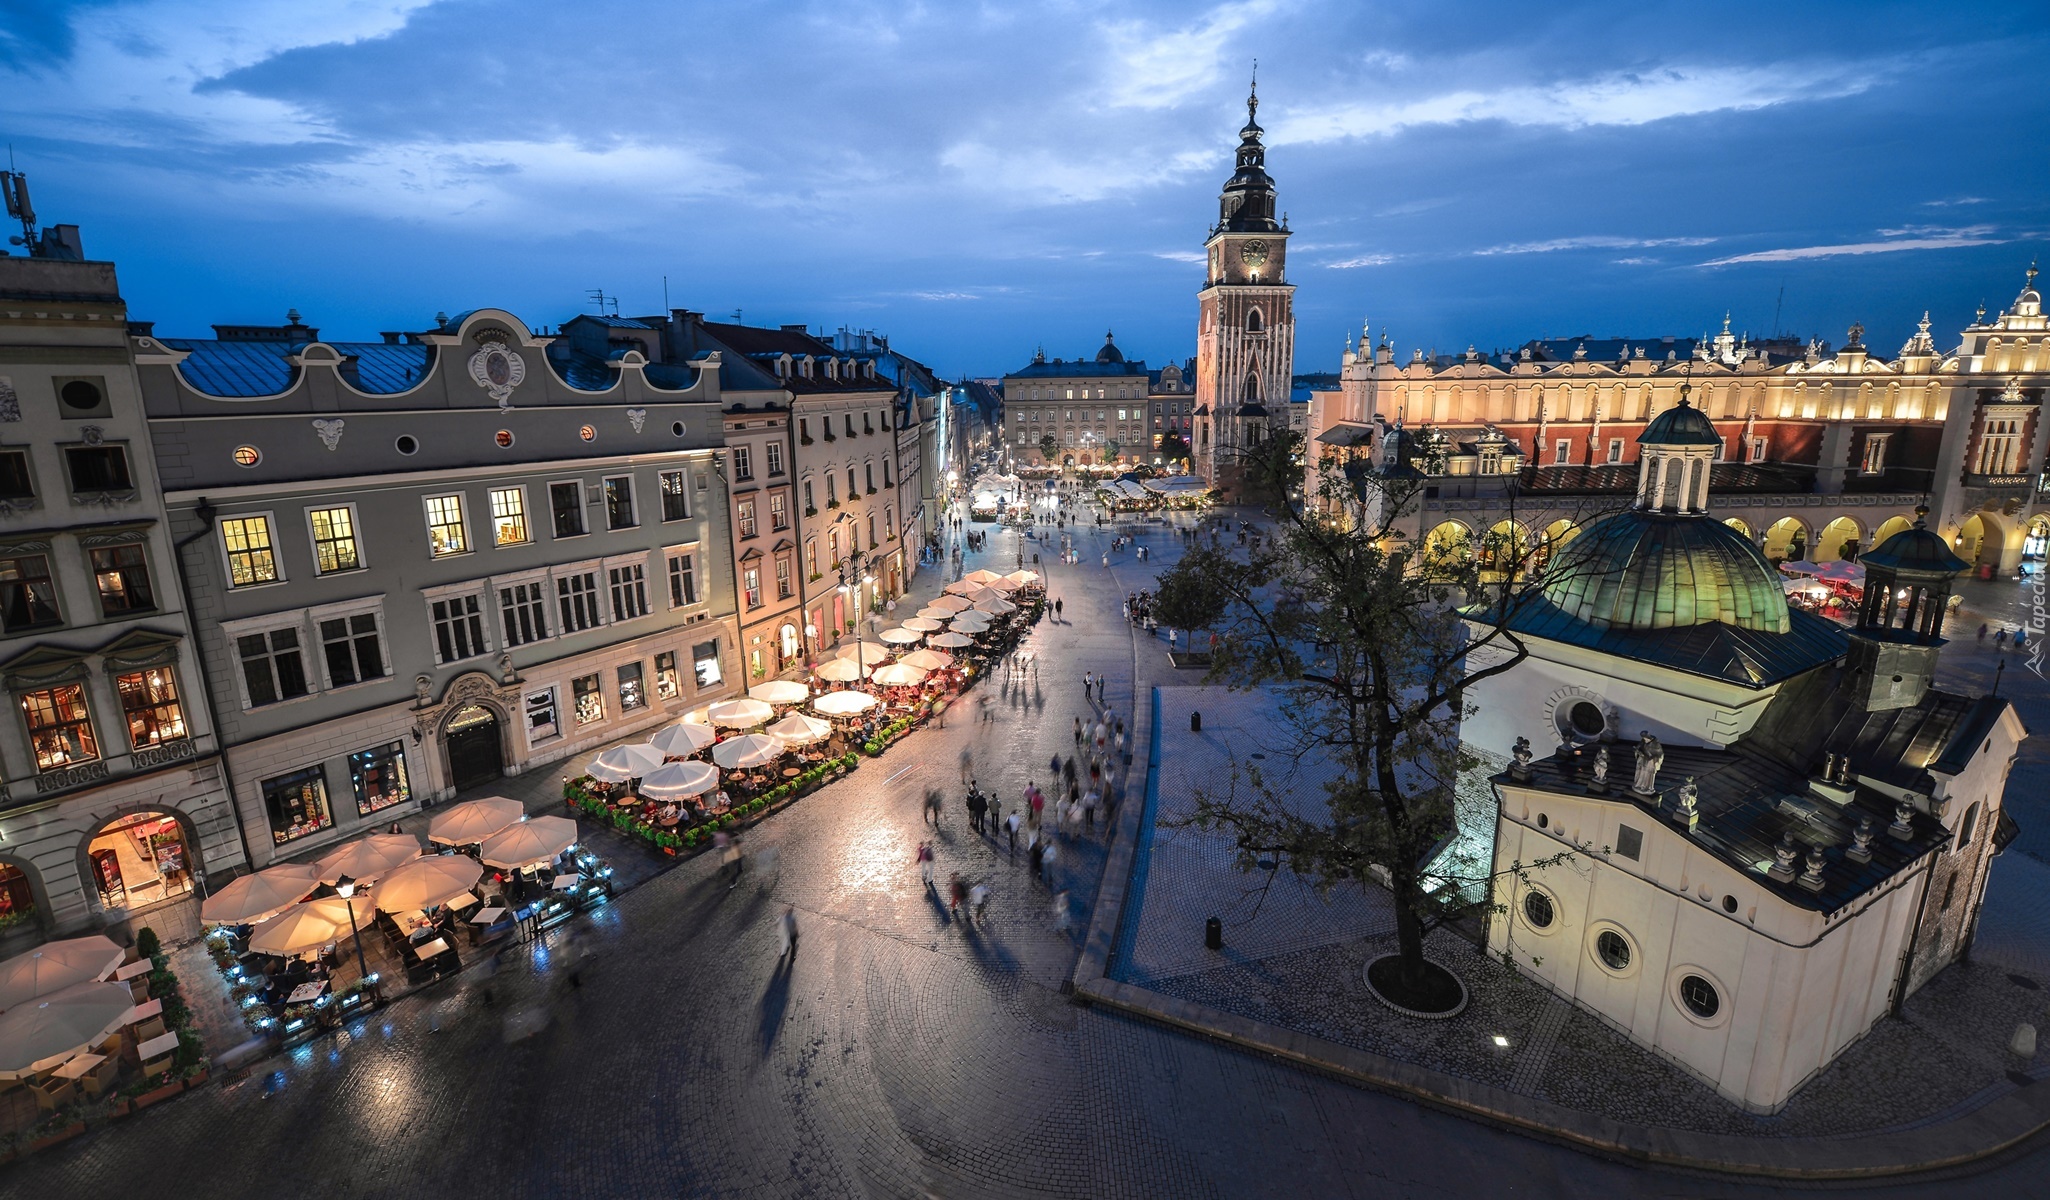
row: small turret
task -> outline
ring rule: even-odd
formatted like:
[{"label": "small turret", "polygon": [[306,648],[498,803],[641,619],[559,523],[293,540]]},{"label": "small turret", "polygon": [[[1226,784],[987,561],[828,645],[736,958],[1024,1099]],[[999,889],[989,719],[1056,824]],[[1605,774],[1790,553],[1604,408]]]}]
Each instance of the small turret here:
[{"label": "small turret", "polygon": [[1849,688],[1868,711],[1886,711],[1918,705],[1931,686],[1943,640],[1941,630],[1953,579],[1969,568],[1938,535],[1926,528],[1927,506],[1917,506],[1914,527],[1892,536],[1859,559],[1866,572],[1865,591],[1846,661]]}]

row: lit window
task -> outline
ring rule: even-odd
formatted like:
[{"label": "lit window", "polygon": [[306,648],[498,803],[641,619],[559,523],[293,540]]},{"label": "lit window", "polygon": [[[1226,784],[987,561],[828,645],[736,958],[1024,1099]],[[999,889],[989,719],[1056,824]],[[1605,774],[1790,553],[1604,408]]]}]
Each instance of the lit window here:
[{"label": "lit window", "polygon": [[760,575],[758,567],[751,565],[743,570],[743,590],[746,606],[750,608],[757,607],[761,604]]},{"label": "lit window", "polygon": [[1887,434],[1866,434],[1860,473],[1870,475],[1882,474],[1886,468],[1888,445],[1891,436]]},{"label": "lit window", "polygon": [[163,667],[117,676],[116,680],[132,747],[137,749],[187,738],[189,734],[182,712],[174,676],[170,668]]},{"label": "lit window", "polygon": [[282,844],[333,826],[322,767],[314,766],[262,782],[261,789],[276,845]]},{"label": "lit window", "polygon": [[687,519],[690,515],[689,499],[686,484],[686,473],[681,469],[660,472],[660,489],[662,512],[662,520],[666,522]]},{"label": "lit window", "polygon": [[277,581],[279,577],[273,547],[270,518],[266,515],[223,519],[221,523],[231,587],[240,587]]},{"label": "lit window", "polygon": [[605,719],[599,675],[589,674],[572,680],[573,706],[576,722],[580,727]]},{"label": "lit window", "polygon": [[465,553],[469,550],[464,520],[461,494],[426,497],[425,502],[431,554],[436,557]]},{"label": "lit window", "polygon": [[646,706],[647,700],[643,685],[643,667],[641,662],[636,661],[617,668],[618,692],[622,711],[632,711]]},{"label": "lit window", "polygon": [[676,698],[680,692],[680,679],[678,669],[676,651],[657,653],[655,660],[655,684],[658,695],[665,700]]},{"label": "lit window", "polygon": [[743,540],[757,536],[756,512],[754,499],[746,499],[739,502],[737,506],[739,535]]},{"label": "lit window", "polygon": [[770,516],[772,530],[786,530],[789,526],[787,498],[783,493],[777,492],[770,495]]},{"label": "lit window", "polygon": [[354,523],[354,513],[350,507],[340,507],[309,510],[308,517],[315,554],[317,574],[327,574],[358,569],[362,566]]},{"label": "lit window", "polygon": [[402,803],[411,797],[402,743],[392,742],[376,748],[351,754],[349,759],[351,779],[359,814],[366,816],[376,811]]},{"label": "lit window", "polygon": [[494,544],[500,547],[527,543],[530,539],[525,508],[525,495],[523,487],[490,489],[489,496],[493,526]]},{"label": "lit window", "polygon": [[20,701],[39,771],[49,771],[98,760],[100,755],[88,712],[83,686],[78,683],[22,694]]},{"label": "lit window", "polygon": [[700,690],[720,683],[723,677],[720,665],[718,642],[714,640],[694,645],[693,654],[696,685]]}]

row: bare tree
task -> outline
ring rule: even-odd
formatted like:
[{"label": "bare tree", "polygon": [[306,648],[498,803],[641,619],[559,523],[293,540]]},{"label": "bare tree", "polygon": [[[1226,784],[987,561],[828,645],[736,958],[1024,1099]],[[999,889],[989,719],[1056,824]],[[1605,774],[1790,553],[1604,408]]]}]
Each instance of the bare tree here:
[{"label": "bare tree", "polygon": [[[1424,1010],[1457,989],[1424,958],[1424,937],[1446,909],[1436,896],[1486,889],[1493,865],[1463,877],[1428,866],[1453,829],[1458,775],[1479,763],[1460,743],[1460,722],[1472,712],[1464,689],[1514,669],[1529,653],[1510,623],[1541,598],[1539,564],[1554,550],[1539,539],[1484,534],[1477,553],[1426,556],[1402,528],[1431,472],[1374,472],[1333,457],[1314,464],[1300,500],[1289,499],[1304,474],[1299,435],[1279,432],[1242,453],[1245,496],[1261,500],[1276,529],[1244,548],[1200,544],[1160,578],[1156,610],[1165,624],[1215,634],[1209,680],[1237,690],[1273,688],[1282,719],[1298,738],[1297,752],[1329,755],[1337,769],[1326,784],[1324,812],[1302,806],[1251,771],[1245,789],[1233,786],[1198,794],[1185,824],[1231,835],[1243,870],[1273,858],[1320,887],[1375,876],[1393,893],[1399,958],[1384,993]],[[1574,569],[1567,554],[1546,567],[1547,579]],[[1564,854],[1542,862],[1511,864],[1513,874],[1554,865]]]}]

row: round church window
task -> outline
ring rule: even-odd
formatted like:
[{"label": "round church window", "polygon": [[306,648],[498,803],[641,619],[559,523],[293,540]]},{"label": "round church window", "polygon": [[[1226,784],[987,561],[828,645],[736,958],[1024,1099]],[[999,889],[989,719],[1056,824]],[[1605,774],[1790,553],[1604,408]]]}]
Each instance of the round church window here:
[{"label": "round church window", "polygon": [[1720,999],[1717,990],[1711,982],[1699,975],[1689,974],[1681,980],[1679,990],[1681,1001],[1694,1016],[1703,1020],[1712,1020],[1720,1011]]},{"label": "round church window", "polygon": [[1568,717],[1574,733],[1584,737],[1591,738],[1600,736],[1606,727],[1606,720],[1600,707],[1592,702],[1583,700],[1574,704],[1569,710]]},{"label": "round church window", "polygon": [[1629,969],[1632,956],[1629,943],[1622,935],[1613,930],[1603,930],[1596,939],[1596,951],[1601,960],[1610,970],[1620,972]]},{"label": "round church window", "polygon": [[1554,922],[1556,915],[1554,905],[1550,897],[1540,891],[1526,891],[1523,901],[1523,910],[1526,920],[1533,928],[1541,930],[1549,928]]}]

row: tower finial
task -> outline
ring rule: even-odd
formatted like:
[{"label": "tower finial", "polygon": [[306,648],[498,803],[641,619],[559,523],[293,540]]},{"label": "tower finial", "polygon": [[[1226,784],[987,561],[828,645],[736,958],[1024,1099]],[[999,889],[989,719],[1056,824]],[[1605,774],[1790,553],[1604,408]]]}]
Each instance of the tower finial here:
[{"label": "tower finial", "polygon": [[[1251,82],[1249,89],[1248,107],[1249,113],[1249,123],[1256,115],[1258,103],[1257,96],[1257,57],[1252,64]],[[2031,269],[2033,275],[2033,265]]]}]

